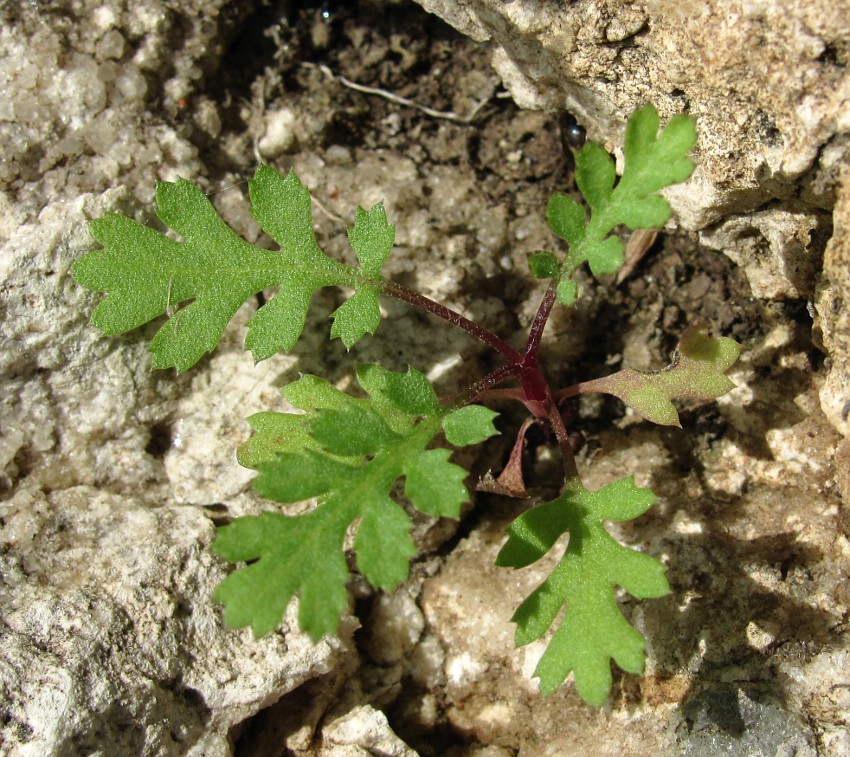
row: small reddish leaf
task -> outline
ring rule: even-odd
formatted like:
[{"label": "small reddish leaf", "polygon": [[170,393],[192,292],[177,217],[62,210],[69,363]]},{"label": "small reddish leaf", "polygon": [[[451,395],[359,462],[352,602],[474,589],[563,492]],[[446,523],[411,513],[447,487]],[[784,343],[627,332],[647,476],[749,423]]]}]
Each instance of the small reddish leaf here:
[{"label": "small reddish leaf", "polygon": [[647,420],[662,425],[680,426],[678,413],[670,400],[678,398],[715,400],[736,386],[725,374],[738,359],[741,348],[733,339],[708,336],[706,327],[698,326],[690,329],[682,336],[671,364],[659,372],[644,372],[626,369],[607,377],[583,383],[578,386],[581,394],[597,392],[610,394],[619,398]]},{"label": "small reddish leaf", "polygon": [[528,429],[534,421],[530,417],[524,422],[519,431],[507,464],[496,479],[489,471],[476,485],[476,490],[484,492],[517,498],[526,498],[530,496],[525,487],[522,466],[522,453],[526,444],[525,436]]}]

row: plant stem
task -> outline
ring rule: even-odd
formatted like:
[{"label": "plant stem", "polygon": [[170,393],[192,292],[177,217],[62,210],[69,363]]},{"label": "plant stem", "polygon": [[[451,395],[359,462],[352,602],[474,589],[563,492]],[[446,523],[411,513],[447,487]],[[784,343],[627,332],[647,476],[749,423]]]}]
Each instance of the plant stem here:
[{"label": "plant stem", "polygon": [[385,280],[381,283],[382,293],[408,303],[421,310],[431,314],[465,331],[474,337],[487,344],[505,357],[511,364],[522,364],[523,356],[494,333],[474,322],[457,312],[437,302],[394,281]]},{"label": "plant stem", "polygon": [[[556,291],[553,284],[548,287],[531,326],[525,351],[522,355],[493,333],[458,313],[428,298],[393,281],[385,280],[382,284],[383,293],[410,304],[463,330],[492,347],[510,362],[492,371],[451,401],[452,406],[461,406],[489,393],[522,402],[535,417],[547,419],[555,434],[561,454],[567,483],[580,480],[568,433],[552,392],[538,364],[538,355],[543,332],[556,300]],[[521,388],[498,391],[493,388],[506,380],[517,376],[522,384]]]},{"label": "plant stem", "polygon": [[476,382],[464,393],[465,401],[470,402],[478,398],[483,394],[489,392],[494,387],[506,380],[520,374],[522,369],[521,365],[515,363],[511,363],[494,370],[481,379]]},{"label": "plant stem", "polygon": [[534,411],[534,404],[538,408],[536,414],[547,417],[557,439],[563,462],[565,477],[567,482],[579,480],[579,476],[574,455],[567,430],[551,390],[538,364],[538,353],[544,329],[556,300],[556,289],[554,284],[550,284],[538,309],[531,327],[522,364],[522,377],[523,389]]},{"label": "plant stem", "polygon": [[604,393],[604,389],[599,386],[599,379],[594,379],[572,385],[557,392],[556,396],[559,403],[565,399],[588,393],[600,392]]},{"label": "plant stem", "polygon": [[525,353],[525,360],[530,360],[536,363],[539,347],[544,329],[556,299],[556,290],[554,285],[550,284],[538,309],[530,330]]},{"label": "plant stem", "polygon": [[522,370],[521,377],[522,385],[528,401],[539,405],[539,412],[534,413],[540,417],[547,417],[549,412],[548,403],[552,401],[551,391],[538,365],[538,353],[543,332],[556,298],[556,291],[554,286],[550,284],[538,309],[530,330],[526,348],[521,362]]},{"label": "plant stem", "polygon": [[564,469],[565,478],[568,485],[572,481],[580,481],[579,475],[574,454],[572,448],[567,430],[560,412],[556,403],[551,403],[549,410],[549,421],[555,433],[562,458]]}]

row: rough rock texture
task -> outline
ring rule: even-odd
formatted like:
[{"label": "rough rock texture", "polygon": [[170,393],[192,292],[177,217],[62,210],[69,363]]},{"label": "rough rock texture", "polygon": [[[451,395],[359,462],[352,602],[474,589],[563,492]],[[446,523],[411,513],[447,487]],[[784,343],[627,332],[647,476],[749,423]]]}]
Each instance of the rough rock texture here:
[{"label": "rough rock texture", "polygon": [[832,424],[850,438],[850,170],[845,168],[839,188],[835,210],[833,235],[827,245],[817,291],[816,305],[824,348],[829,356],[830,364],[821,392],[821,400],[824,411]]},{"label": "rough rock texture", "polygon": [[278,633],[258,642],[248,633],[227,633],[208,597],[226,571],[208,550],[214,525],[200,507],[162,507],[80,485],[48,495],[26,487],[0,506],[3,586],[1,596],[4,622],[0,650],[0,681],[4,710],[2,741],[10,751],[26,755],[93,753],[109,745],[110,754],[225,755],[230,752],[227,738],[230,728],[309,679],[330,671],[350,645],[351,623],[342,633],[347,642],[335,640],[313,645],[298,632],[293,613]]},{"label": "rough rock texture", "polygon": [[[172,432],[172,414],[191,411],[180,406],[191,380],[151,374],[144,344],[131,340],[103,341],[85,327],[91,300],[67,276],[71,263],[93,245],[84,221],[110,211],[134,214],[141,206],[133,191],[149,199],[156,179],[198,173],[197,132],[157,118],[145,123],[151,97],[169,114],[179,112],[179,102],[227,36],[239,14],[219,15],[219,4],[204,3],[176,12],[164,3],[56,3],[48,7],[22,1],[0,7],[0,224],[3,318],[0,327],[0,462],[3,496],[0,537],[3,632],[0,641],[0,750],[4,754],[231,755],[231,729],[306,680],[329,672],[349,650],[354,621],[346,622],[341,640],[314,645],[297,631],[256,641],[248,634],[227,631],[209,597],[225,570],[208,552],[218,508],[200,508],[244,492],[248,475],[232,463],[235,439],[222,443],[242,415],[234,407],[256,402],[256,376],[228,373],[227,394],[233,401],[213,439],[207,423],[204,478],[186,455],[175,467],[162,463],[170,447],[182,447],[180,416]],[[186,445],[195,439],[187,427]]]},{"label": "rough rock texture", "polygon": [[[844,2],[666,2],[421,0],[485,46],[475,46],[406,3],[106,2],[13,0],[0,4],[0,613],[0,753],[14,755],[352,755],[771,754],[850,754],[847,563],[850,558],[850,440],[848,436],[850,180],[847,170],[849,14]],[[617,675],[611,703],[598,712],[585,707],[569,684],[543,702],[530,675],[542,648],[513,649],[510,617],[518,601],[544,576],[541,565],[514,573],[492,567],[505,525],[524,505],[482,496],[462,525],[418,523],[415,537],[426,553],[413,567],[410,582],[391,595],[375,595],[355,576],[341,641],[313,645],[296,630],[291,609],[279,631],[263,641],[224,628],[210,594],[226,568],[207,551],[216,522],[271,506],[255,497],[233,451],[248,433],[245,415],[282,405],[277,387],[305,371],[350,384],[352,357],[401,369],[412,363],[450,392],[494,363],[466,340],[391,302],[394,342],[364,341],[352,356],[325,338],[337,294],[323,293],[297,350],[254,366],[243,351],[244,325],[257,304],[245,303],[217,351],[184,375],[150,372],[147,345],[157,324],[122,337],[104,337],[86,325],[97,297],[73,284],[68,267],[93,244],[85,220],[116,211],[151,224],[154,181],[182,176],[200,183],[230,224],[250,242],[260,239],[245,198],[244,178],[259,159],[296,171],[316,195],[316,235],[330,254],[350,256],[343,229],[357,205],[384,199],[399,241],[387,271],[519,340],[537,305],[542,285],[526,276],[525,255],[554,244],[541,212],[552,189],[567,189],[570,177],[557,112],[570,110],[595,138],[617,151],[626,114],[648,100],[665,115],[685,108],[699,119],[698,173],[669,197],[687,234],[669,235],[616,287],[584,279],[576,311],[554,314],[543,348],[554,381],[567,383],[625,366],[660,368],[683,328],[700,321],[744,343],[744,356],[731,376],[740,387],[717,403],[684,408],[682,431],[651,428],[615,404],[589,398],[578,407],[577,425],[589,438],[579,464],[591,488],[633,472],[659,495],[657,506],[616,535],[667,562],[674,594],[658,601],[622,604],[649,641],[646,677]],[[318,65],[347,77],[473,120],[467,125],[348,90]],[[535,479],[557,487],[556,465],[538,439],[528,448]],[[500,81],[488,64],[491,52],[497,72],[525,112],[497,95]],[[481,465],[499,466],[498,442]],[[505,428],[522,419],[504,405]]]}]

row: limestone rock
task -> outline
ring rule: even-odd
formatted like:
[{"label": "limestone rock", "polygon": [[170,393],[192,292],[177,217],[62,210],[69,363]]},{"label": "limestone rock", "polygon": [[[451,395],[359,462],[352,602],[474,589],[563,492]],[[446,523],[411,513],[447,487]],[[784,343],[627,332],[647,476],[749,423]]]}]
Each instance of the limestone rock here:
[{"label": "limestone rock", "polygon": [[[225,576],[225,566],[208,551],[214,525],[201,507],[150,504],[81,485],[48,495],[26,487],[0,506],[1,517],[3,633],[0,642],[0,689],[3,693],[2,741],[17,755],[73,754],[108,748],[117,757],[136,755],[229,754],[227,740],[230,729],[309,679],[329,671],[347,651],[347,642],[329,640],[316,645],[297,630],[293,613],[280,632],[256,641],[249,631],[227,631],[222,625],[219,609],[209,600],[214,587]],[[341,636],[350,639],[350,623]]]},{"label": "limestone rock", "polygon": [[328,745],[327,749],[319,752],[316,757],[366,757],[375,753],[389,757],[417,757],[417,754],[392,732],[385,714],[368,706],[362,706],[353,709],[344,715],[331,720],[322,730],[322,735]]},{"label": "limestone rock", "polygon": [[490,42],[494,49],[494,63],[515,100],[524,108],[570,111],[586,126],[592,139],[619,146],[624,117],[646,102],[653,102],[663,115],[685,110],[697,118],[701,130],[697,150],[701,174],[718,193],[710,197],[700,213],[692,212],[692,224],[697,227],[730,214],[753,210],[771,200],[789,198],[808,172],[807,185],[819,177],[818,189],[809,185],[811,206],[827,208],[850,122],[847,100],[850,81],[843,56],[850,31],[850,21],[842,4],[823,0],[799,2],[715,0],[699,5],[658,0],[642,4],[615,3],[604,0],[568,4],[553,1],[504,3],[493,0],[420,0],[421,4],[476,40]]},{"label": "limestone rock", "polygon": [[[158,0],[150,0],[127,7],[84,0],[57,4],[48,21],[40,4],[14,0],[0,5],[0,83],[0,142],[3,146],[0,180],[8,189],[0,205],[14,211],[15,225],[32,218],[50,199],[93,191],[102,192],[118,182],[128,184],[150,199],[153,177],[172,178],[178,173],[189,179],[200,170],[197,153],[187,132],[164,120],[147,121],[144,117],[151,99],[160,99],[165,110],[176,116],[185,105],[185,98],[203,79],[235,15],[220,13],[224,2],[196,2],[194,9],[183,5],[184,18]],[[7,237],[11,229],[11,219],[0,230],[0,239]]]},{"label": "limestone rock", "polygon": [[821,402],[824,412],[835,427],[842,431],[850,439],[850,353],[850,171],[845,171],[839,190],[835,213],[835,224],[832,237],[827,246],[823,264],[823,271],[818,288],[816,304],[824,346],[830,357],[825,380],[820,392]]}]

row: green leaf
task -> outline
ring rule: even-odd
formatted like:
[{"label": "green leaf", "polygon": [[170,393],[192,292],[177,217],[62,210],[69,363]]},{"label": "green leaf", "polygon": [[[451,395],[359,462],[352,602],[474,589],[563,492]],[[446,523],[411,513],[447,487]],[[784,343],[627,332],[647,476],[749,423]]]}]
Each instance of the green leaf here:
[{"label": "green leaf", "polygon": [[557,236],[573,245],[579,242],[584,233],[587,220],[585,209],[571,197],[559,192],[554,192],[547,205],[547,221],[551,229]]},{"label": "green leaf", "polygon": [[469,405],[449,413],[443,420],[443,429],[448,441],[455,446],[466,446],[480,443],[499,433],[493,425],[493,419],[499,414],[485,407],[476,405]]},{"label": "green leaf", "polygon": [[407,579],[409,560],[416,552],[410,533],[412,522],[407,514],[397,504],[387,497],[377,497],[365,503],[355,542],[355,550],[358,556],[358,565],[362,573],[374,587],[389,591]]},{"label": "green leaf", "polygon": [[380,414],[371,408],[360,403],[350,402],[345,408],[338,410],[325,410],[317,411],[309,423],[310,434],[322,447],[333,455],[358,456],[372,455],[394,442],[397,436],[388,426]]},{"label": "green leaf", "polygon": [[[361,264],[360,270],[364,277],[380,280],[381,270],[393,247],[395,236],[395,227],[388,224],[383,206],[380,202],[368,211],[358,206],[354,226],[348,230],[348,236]],[[360,287],[349,299],[332,314],[334,321],[331,331],[331,338],[340,338],[348,350],[366,334],[374,334],[381,321],[378,299],[380,286],[370,286],[365,280],[360,282]]]},{"label": "green leaf", "polygon": [[447,461],[451,453],[443,448],[426,451],[408,463],[405,468],[406,477],[405,486],[405,493],[420,511],[432,516],[457,518],[460,513],[460,507],[469,497],[464,483],[467,473],[464,469]]},{"label": "green leaf", "polygon": [[600,242],[593,248],[591,256],[589,258],[589,266],[593,274],[597,276],[616,273],[622,264],[624,257],[624,245],[621,239],[615,236],[611,236]]},{"label": "green leaf", "polygon": [[662,227],[669,218],[672,212],[668,202],[659,195],[650,195],[643,198],[636,199],[620,208],[620,221],[631,229],[649,229]]},{"label": "green leaf", "polygon": [[[286,504],[317,497],[318,506],[306,515],[238,519],[223,529],[215,543],[217,552],[231,561],[253,561],[230,575],[216,591],[216,598],[227,604],[225,619],[232,626],[251,625],[258,634],[275,628],[292,597],[300,597],[300,625],[315,638],[335,631],[346,602],[344,586],[348,575],[342,544],[347,529],[357,523],[354,545],[360,571],[376,587],[388,590],[407,578],[409,557],[413,554],[410,517],[390,495],[404,478],[406,495],[415,508],[434,517],[456,517],[469,495],[464,482],[467,471],[449,461],[449,450],[428,448],[448,417],[453,416],[460,436],[483,438],[492,432],[492,412],[472,406],[451,413],[441,408],[427,379],[417,370],[395,373],[372,364],[358,368],[358,379],[370,397],[362,399],[346,395],[322,379],[306,375],[283,390],[289,402],[306,411],[291,423],[270,415],[251,419],[263,439],[243,447],[243,457],[261,470],[253,485],[259,494]],[[329,591],[329,606],[321,602],[322,585]]]},{"label": "green leaf", "polygon": [[248,422],[254,432],[253,436],[241,445],[237,451],[237,461],[244,467],[256,469],[261,465],[272,461],[285,452],[294,452],[318,447],[309,434],[304,415],[266,411],[249,416]]},{"label": "green leaf", "polygon": [[256,637],[267,635],[279,625],[288,604],[296,593],[300,596],[299,625],[315,640],[337,632],[340,616],[349,603],[345,585],[349,571],[341,547],[348,524],[347,513],[341,510],[314,511],[296,519],[273,513],[239,518],[218,530],[212,548],[215,553],[232,562],[254,561],[249,565],[234,571],[221,582],[214,592],[214,599],[225,605],[224,619],[227,625],[235,628],[251,626]]},{"label": "green leaf", "polygon": [[282,391],[285,398],[294,406],[302,410],[331,409],[342,409],[347,405],[351,398],[345,393],[335,387],[329,381],[313,375],[308,374],[302,376],[296,381],[285,386]]},{"label": "green leaf", "polygon": [[496,559],[496,565],[502,567],[523,568],[542,558],[555,543],[560,536],[570,528],[571,522],[569,509],[565,508],[559,499],[532,508],[514,521],[508,531],[509,537]]},{"label": "green leaf", "polygon": [[556,289],[556,296],[557,300],[562,306],[569,307],[576,301],[578,292],[577,282],[572,279],[564,279],[559,282]]},{"label": "green leaf", "polygon": [[674,116],[658,136],[659,118],[654,108],[649,104],[635,112],[627,125],[624,147],[625,168],[622,178],[617,187],[617,201],[612,213],[618,221],[636,228],[632,223],[636,223],[642,228],[661,227],[670,216],[669,206],[656,192],[666,187],[686,180],[693,171],[694,163],[687,155],[696,143],[696,133],[693,119],[684,115]]},{"label": "green leaf", "polygon": [[[358,467],[356,462],[342,462],[334,455],[321,454],[321,449],[309,448],[301,452],[281,454],[271,462],[261,465],[259,469],[261,474],[254,482],[254,489],[264,497],[288,504],[300,502],[329,492],[335,489],[341,479],[349,479],[358,475]],[[286,475],[280,475],[283,470]]]},{"label": "green leaf", "polygon": [[[245,467],[257,469],[264,463],[271,462],[284,453],[299,453],[309,449],[320,450],[322,446],[311,436],[310,420],[315,416],[267,411],[251,415],[247,421],[255,433],[250,439],[242,444],[237,451],[237,461]],[[284,387],[283,394],[290,404],[302,410],[344,410],[352,400],[350,396],[341,391],[325,380],[312,375],[305,375]]]},{"label": "green leaf", "polygon": [[658,597],[669,593],[664,566],[657,560],[621,546],[605,531],[604,520],[630,520],[646,511],[655,499],[650,491],[636,487],[632,478],[626,478],[592,493],[577,482],[570,483],[562,496],[521,515],[508,529],[508,540],[498,555],[496,565],[520,569],[538,560],[550,550],[564,533],[570,533],[565,553],[552,573],[518,608],[512,620],[517,623],[516,644],[523,645],[543,637],[565,607],[564,614],[535,671],[545,696],[560,687],[569,673],[573,671],[578,692],[589,705],[600,706],[608,696],[612,682],[610,664],[612,658],[626,672],[641,673],[644,665],[644,639],[621,615],[615,596],[615,587],[620,586],[637,598]]},{"label": "green leaf", "polygon": [[[258,310],[250,320],[245,346],[252,353],[255,363],[267,359],[280,351],[288,351],[292,349],[300,337],[303,330],[313,293],[323,285],[310,276],[302,273],[292,273],[286,279],[282,276],[278,293]],[[222,330],[217,334],[216,341],[221,338]],[[330,283],[345,283],[339,281]]]},{"label": "green leaf", "polygon": [[320,265],[325,265],[330,261],[318,246],[313,229],[311,196],[293,171],[285,177],[268,165],[260,165],[249,183],[249,193],[252,204],[252,214],[262,229],[278,244],[284,253]]},{"label": "green leaf", "polygon": [[440,406],[433,388],[425,375],[413,368],[409,368],[404,374],[383,370],[383,388],[376,393],[395,405],[402,412],[414,415],[425,415],[435,413],[439,410]]},{"label": "green leaf", "polygon": [[695,123],[691,117],[681,114],[672,117],[661,133],[656,137],[659,125],[659,117],[653,106],[647,105],[634,113],[627,126],[624,147],[624,154],[627,167],[623,177],[629,187],[634,182],[636,193],[646,194],[686,180],[693,171],[694,163],[687,155],[696,143]]},{"label": "green leaf", "polygon": [[578,153],[575,161],[576,165],[575,174],[576,182],[583,196],[594,211],[601,209],[611,200],[616,174],[615,165],[610,155],[600,146],[589,141]]},{"label": "green leaf", "polygon": [[357,367],[358,382],[367,391],[392,430],[400,432],[409,428],[411,424],[411,418],[420,415],[431,415],[440,412],[440,406],[433,388],[423,373],[411,368],[404,374],[390,371],[376,364],[364,364]]},{"label": "green leaf", "polygon": [[108,295],[92,313],[92,323],[108,334],[124,333],[167,313],[168,318],[152,339],[153,367],[186,370],[215,347],[236,310],[256,293],[275,287],[279,290],[249,321],[246,345],[257,361],[293,347],[302,332],[313,292],[326,286],[346,286],[356,291],[334,315],[333,331],[349,348],[367,333],[373,333],[379,324],[378,294],[381,287],[380,270],[392,247],[394,233],[380,205],[369,211],[360,209],[350,236],[361,264],[359,269],[337,263],[322,252],[314,236],[310,195],[293,172],[284,177],[268,166],[260,166],[249,185],[253,213],[263,230],[280,245],[280,251],[270,251],[247,244],[224,223],[200,188],[182,179],[157,185],[157,214],[161,220],[183,238],[179,242],[130,219],[112,214],[91,222],[90,230],[102,247],[81,257],[70,271],[80,285]]},{"label": "green leaf", "polygon": [[[650,104],[634,112],[626,128],[623,175],[617,183],[614,162],[604,149],[589,142],[576,154],[576,182],[591,209],[590,217],[586,218],[584,210],[570,198],[559,193],[554,193],[547,208],[547,220],[554,233],[568,242],[570,249],[560,273],[562,283],[568,280],[579,266],[586,262],[595,276],[615,273],[623,263],[623,242],[616,237],[608,235],[621,223],[632,229],[662,227],[672,214],[669,204],[658,192],[689,177],[695,165],[687,155],[696,141],[694,121],[689,116],[674,115],[659,135],[659,116]],[[569,290],[565,289],[558,302],[572,304]]]},{"label": "green leaf", "polygon": [[716,399],[736,386],[725,374],[739,358],[741,347],[734,340],[722,337],[710,337],[704,327],[695,327],[686,331],[679,343],[673,360],[667,368],[656,372],[644,372],[626,369],[606,377],[582,383],[582,393],[598,392],[610,394],[619,398],[647,420],[662,425],[681,426],[678,413],[671,400],[678,398],[703,399]]},{"label": "green leaf", "polygon": [[560,264],[553,252],[541,251],[532,252],[528,259],[529,268],[533,276],[538,279],[555,278],[560,274]]},{"label": "green leaf", "polygon": [[383,204],[379,203],[367,211],[361,207],[357,209],[354,226],[348,230],[348,236],[352,247],[355,251],[361,264],[361,269],[366,276],[380,277],[381,270],[392,249],[395,239],[395,226],[388,224]]},{"label": "green leaf", "polygon": [[378,290],[364,287],[357,291],[338,308],[332,313],[333,323],[331,330],[331,338],[340,338],[348,350],[366,334],[374,334],[380,323],[380,312],[378,302]]}]

